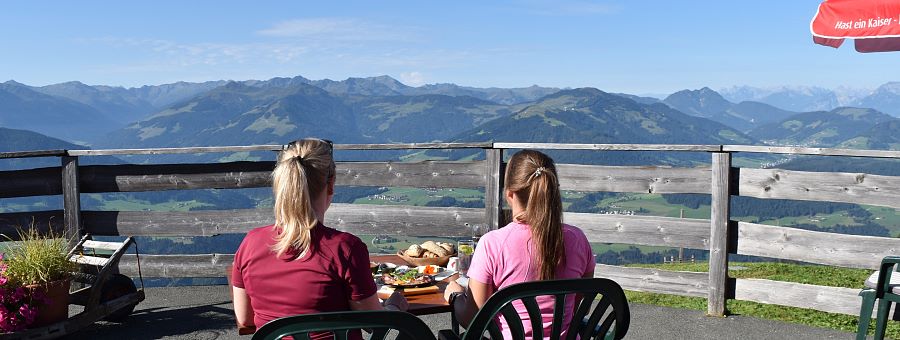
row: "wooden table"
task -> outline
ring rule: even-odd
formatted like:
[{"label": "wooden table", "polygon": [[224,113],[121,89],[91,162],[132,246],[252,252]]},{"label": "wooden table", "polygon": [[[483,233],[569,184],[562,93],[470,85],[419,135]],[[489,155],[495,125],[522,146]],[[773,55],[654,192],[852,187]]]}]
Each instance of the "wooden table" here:
[{"label": "wooden table", "polygon": [[[408,312],[415,315],[423,315],[450,312],[451,308],[443,296],[444,291],[450,280],[456,279],[457,275],[454,275],[437,283],[439,290],[435,293],[407,296],[409,307]],[[410,265],[398,255],[378,255],[376,256],[371,256],[371,261],[379,263],[388,262],[400,265]]]},{"label": "wooden table", "polygon": [[[454,280],[458,277],[457,273],[448,278],[437,283],[439,290],[435,293],[415,295],[406,297],[409,303],[408,312],[415,315],[424,315],[451,312],[451,308],[443,296],[443,293],[450,280]],[[388,262],[400,265],[411,265],[397,255],[377,255],[370,257],[371,261],[380,263],[384,262]],[[242,335],[254,334],[256,327],[242,327],[238,326],[238,333]],[[232,265],[229,265],[226,272],[229,284],[229,292],[231,289],[231,273]]]}]

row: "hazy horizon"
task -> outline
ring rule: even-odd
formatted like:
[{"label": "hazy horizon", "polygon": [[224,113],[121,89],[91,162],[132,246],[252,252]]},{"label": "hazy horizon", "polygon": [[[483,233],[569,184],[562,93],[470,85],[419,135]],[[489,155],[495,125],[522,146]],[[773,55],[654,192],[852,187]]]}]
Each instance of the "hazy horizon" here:
[{"label": "hazy horizon", "polygon": [[442,82],[474,87],[593,87],[606,91],[646,95],[702,88],[806,86],[869,89],[897,79],[886,71],[900,69],[900,59],[890,53],[858,54],[850,46],[834,49],[813,44],[808,25],[820,1],[692,2],[549,1],[545,0],[486,3],[353,2],[340,4],[279,2],[262,5],[226,2],[80,3],[12,3],[0,15],[0,26],[8,53],[0,58],[0,75],[34,87],[77,80],[86,84],[131,87],[188,81],[267,79],[300,75],[310,79],[340,79],[389,75],[412,87]]}]

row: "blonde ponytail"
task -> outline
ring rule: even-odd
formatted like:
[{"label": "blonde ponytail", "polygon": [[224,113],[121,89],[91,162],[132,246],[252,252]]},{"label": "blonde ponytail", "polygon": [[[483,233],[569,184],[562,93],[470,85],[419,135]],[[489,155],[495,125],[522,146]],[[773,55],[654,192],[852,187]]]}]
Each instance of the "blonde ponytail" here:
[{"label": "blonde ponytail", "polygon": [[330,142],[316,139],[305,139],[290,143],[279,155],[276,167],[272,174],[273,184],[275,226],[278,232],[272,250],[280,257],[289,250],[294,250],[298,254],[298,258],[304,256],[310,248],[312,230],[320,223],[312,204],[313,199],[322,193],[326,189],[328,181],[335,176],[335,169]]},{"label": "blonde ponytail", "polygon": [[558,179],[555,165],[551,158],[544,154],[533,150],[523,150],[513,155],[507,167],[505,177],[505,189],[515,192],[525,210],[513,218],[519,221],[528,224],[531,228],[534,253],[532,261],[539,264],[537,278],[541,280],[547,280],[555,278],[555,272],[558,265],[565,262],[565,256],[562,227],[562,217],[563,211]]}]

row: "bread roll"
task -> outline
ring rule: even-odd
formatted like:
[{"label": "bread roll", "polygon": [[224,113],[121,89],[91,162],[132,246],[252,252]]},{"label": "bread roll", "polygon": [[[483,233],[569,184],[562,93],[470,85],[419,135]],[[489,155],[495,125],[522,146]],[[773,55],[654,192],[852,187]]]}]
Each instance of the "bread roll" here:
[{"label": "bread roll", "polygon": [[455,254],[455,246],[451,243],[443,242],[439,242],[438,245],[445,249],[449,255]]},{"label": "bread roll", "polygon": [[437,254],[437,257],[441,257],[449,255],[449,253],[444,248],[440,246],[436,243],[432,241],[425,241],[421,246],[421,247],[430,252]]},{"label": "bread roll", "polygon": [[406,255],[412,257],[421,257],[425,251],[425,249],[424,249],[418,245],[414,244],[409,246],[409,247],[405,252]]},{"label": "bread roll", "polygon": [[439,257],[439,255],[430,251],[425,251],[423,255],[423,258],[434,258]]}]

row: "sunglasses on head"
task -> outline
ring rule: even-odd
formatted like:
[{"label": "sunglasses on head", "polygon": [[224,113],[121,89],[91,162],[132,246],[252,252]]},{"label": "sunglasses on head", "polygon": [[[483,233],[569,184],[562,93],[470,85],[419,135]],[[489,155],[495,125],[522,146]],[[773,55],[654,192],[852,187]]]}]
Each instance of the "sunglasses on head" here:
[{"label": "sunglasses on head", "polygon": [[[309,139],[305,139],[299,140],[299,141],[310,140],[316,140],[327,144],[328,145],[330,150],[333,150],[333,147],[334,143],[330,140],[326,139],[312,138],[307,138]],[[294,147],[298,141],[292,141],[286,145],[283,149],[286,149]]]}]

